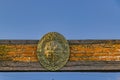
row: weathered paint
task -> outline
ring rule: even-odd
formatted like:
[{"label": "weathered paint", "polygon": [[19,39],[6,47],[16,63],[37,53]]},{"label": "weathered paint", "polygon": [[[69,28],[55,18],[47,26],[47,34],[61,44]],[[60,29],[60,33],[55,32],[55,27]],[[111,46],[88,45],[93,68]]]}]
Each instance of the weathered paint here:
[{"label": "weathered paint", "polygon": [[[111,43],[108,42],[104,43],[100,43],[84,44],[85,43],[79,44],[80,43],[76,44],[72,44],[74,43],[69,41],[70,51],[70,57],[69,61],[120,61],[120,43],[118,43],[115,41],[114,41]],[[0,54],[1,54],[5,51],[4,59],[3,57],[0,57],[0,60],[5,60],[21,62],[36,62],[38,61],[36,53],[37,49],[37,45],[38,45],[37,43],[33,44],[34,43],[28,44],[10,44],[6,43],[8,44],[0,44],[0,46],[5,46],[5,47],[3,51],[0,50]],[[104,42],[104,40],[102,41]]]}]

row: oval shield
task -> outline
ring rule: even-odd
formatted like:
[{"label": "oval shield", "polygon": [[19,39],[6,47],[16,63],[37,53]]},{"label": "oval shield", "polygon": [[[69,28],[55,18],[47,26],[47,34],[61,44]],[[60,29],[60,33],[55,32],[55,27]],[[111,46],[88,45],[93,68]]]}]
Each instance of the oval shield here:
[{"label": "oval shield", "polygon": [[53,71],[58,70],[64,66],[67,62],[69,58],[70,53],[69,48],[69,46],[67,40],[60,34],[56,32],[52,32],[48,33],[42,37],[42,38],[38,43],[37,49],[37,53],[38,59],[42,66],[48,70],[49,70]]}]

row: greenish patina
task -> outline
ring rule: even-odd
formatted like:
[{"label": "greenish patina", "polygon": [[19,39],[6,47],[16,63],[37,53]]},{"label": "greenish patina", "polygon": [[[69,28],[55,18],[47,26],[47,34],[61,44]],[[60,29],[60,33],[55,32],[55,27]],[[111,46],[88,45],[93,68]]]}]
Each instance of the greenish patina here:
[{"label": "greenish patina", "polygon": [[51,32],[49,33],[42,37],[42,38],[39,42],[38,44],[37,53],[39,61],[43,67],[49,70],[53,71],[58,70],[64,66],[67,62],[69,58],[70,53],[69,50],[69,46],[67,40],[60,34],[56,32]]}]

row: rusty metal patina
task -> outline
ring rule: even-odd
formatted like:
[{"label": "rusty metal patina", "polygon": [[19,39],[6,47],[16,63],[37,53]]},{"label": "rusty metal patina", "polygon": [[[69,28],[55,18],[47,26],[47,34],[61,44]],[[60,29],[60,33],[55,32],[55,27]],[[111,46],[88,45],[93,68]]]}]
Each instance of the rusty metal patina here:
[{"label": "rusty metal patina", "polygon": [[67,41],[64,37],[64,36],[56,32],[51,32],[49,33],[48,33],[42,37],[43,38],[39,41],[37,49],[37,53],[38,59],[42,66],[48,70],[53,71],[58,70],[64,66],[67,62],[69,58],[70,53],[69,46]]}]

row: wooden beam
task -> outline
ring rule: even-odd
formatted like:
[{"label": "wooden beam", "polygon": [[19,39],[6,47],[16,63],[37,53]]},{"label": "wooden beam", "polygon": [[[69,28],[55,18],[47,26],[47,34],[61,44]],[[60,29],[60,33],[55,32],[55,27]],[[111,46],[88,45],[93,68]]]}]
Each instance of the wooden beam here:
[{"label": "wooden beam", "polygon": [[[120,71],[120,40],[68,40],[70,47],[70,57],[68,62],[64,67],[57,71],[59,71],[95,71]],[[37,48],[38,40],[0,40],[0,71],[36,71],[49,71],[42,67],[38,61],[36,53]]]}]

